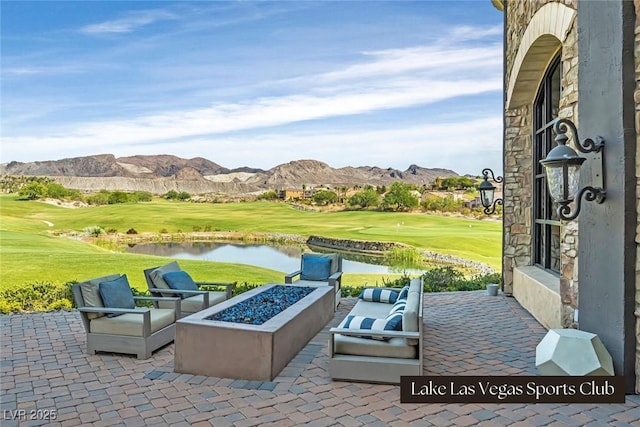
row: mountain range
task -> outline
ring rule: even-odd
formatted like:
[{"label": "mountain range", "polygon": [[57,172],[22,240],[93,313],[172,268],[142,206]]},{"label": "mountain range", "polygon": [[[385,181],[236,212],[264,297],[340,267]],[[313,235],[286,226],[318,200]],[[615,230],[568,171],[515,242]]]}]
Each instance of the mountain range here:
[{"label": "mountain range", "polygon": [[321,185],[329,186],[388,185],[395,181],[417,184],[430,184],[438,177],[459,176],[452,170],[436,168],[426,168],[411,164],[406,170],[368,166],[334,168],[325,163],[314,160],[298,160],[276,166],[268,170],[246,167],[229,169],[202,157],[186,159],[171,155],[140,155],[117,158],[110,153],[90,156],[31,162],[13,162],[0,164],[0,174],[9,175],[44,176],[53,178],[65,187],[88,191],[108,190],[147,191],[156,194],[163,194],[170,190],[185,191],[194,194],[217,193],[256,193],[273,189],[278,190],[288,188],[311,188]]}]

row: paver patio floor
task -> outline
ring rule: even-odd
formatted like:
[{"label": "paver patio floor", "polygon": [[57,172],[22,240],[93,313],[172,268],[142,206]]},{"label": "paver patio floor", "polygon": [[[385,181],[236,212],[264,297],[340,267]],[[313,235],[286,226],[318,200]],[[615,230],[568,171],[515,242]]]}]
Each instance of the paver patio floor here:
[{"label": "paver patio floor", "polygon": [[[90,356],[85,353],[85,333],[77,311],[0,316],[2,335],[0,366],[1,426],[61,425],[120,426],[168,425],[183,426],[335,426],[493,426],[506,425],[531,426],[640,425],[640,395],[627,396],[625,404],[400,404],[399,386],[332,381],[328,375],[327,330],[340,322],[356,301],[345,297],[333,321],[308,344],[272,382],[246,381],[179,374],[173,372],[173,343],[161,349],[148,360],[140,360],[124,355],[99,354]],[[480,291],[431,294],[425,294],[424,329],[425,375],[535,375],[535,347],[546,332],[514,299],[501,295],[493,297]],[[24,410],[26,415],[44,415],[55,409],[56,420],[11,420],[18,410]]]}]

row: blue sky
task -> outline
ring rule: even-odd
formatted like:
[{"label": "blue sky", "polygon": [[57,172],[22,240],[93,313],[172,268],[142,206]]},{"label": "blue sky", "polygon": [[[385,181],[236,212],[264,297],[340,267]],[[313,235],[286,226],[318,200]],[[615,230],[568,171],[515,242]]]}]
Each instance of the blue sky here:
[{"label": "blue sky", "polygon": [[461,174],[478,174],[486,166],[502,171],[502,14],[487,0],[461,1],[286,1],[274,2],[240,1],[157,2],[143,1],[1,1],[1,103],[1,162],[49,160],[105,153],[121,156],[144,154],[171,154],[186,158],[203,157],[229,168],[247,166],[267,169],[293,160],[316,159],[333,166],[375,166],[405,169],[411,164],[452,169]]}]

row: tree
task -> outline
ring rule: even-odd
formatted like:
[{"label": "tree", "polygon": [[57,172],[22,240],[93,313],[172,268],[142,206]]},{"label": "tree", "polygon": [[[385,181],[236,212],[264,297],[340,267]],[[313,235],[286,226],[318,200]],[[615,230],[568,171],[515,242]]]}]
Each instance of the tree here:
[{"label": "tree", "polygon": [[401,182],[394,182],[390,187],[382,202],[383,208],[397,211],[409,208],[417,207],[419,202],[418,198],[412,194],[411,194],[409,186]]},{"label": "tree", "polygon": [[49,197],[57,199],[63,199],[69,195],[69,191],[65,187],[58,183],[53,182],[46,185],[46,193]]},{"label": "tree", "polygon": [[47,196],[47,189],[46,185],[41,182],[35,181],[25,185],[21,188],[18,194],[20,199],[29,200],[34,200],[43,197]]},{"label": "tree", "polygon": [[314,202],[320,205],[326,205],[330,203],[334,203],[338,201],[338,196],[335,192],[327,190],[320,190],[313,194],[312,198]]},{"label": "tree", "polygon": [[380,205],[380,197],[376,190],[371,187],[366,189],[358,192],[349,198],[348,202],[350,206],[358,206],[361,208],[374,207]]},{"label": "tree", "polygon": [[441,189],[442,187],[442,178],[437,176],[434,183],[435,189]]},{"label": "tree", "polygon": [[274,190],[269,190],[257,196],[257,200],[274,200],[278,198],[278,193]]}]

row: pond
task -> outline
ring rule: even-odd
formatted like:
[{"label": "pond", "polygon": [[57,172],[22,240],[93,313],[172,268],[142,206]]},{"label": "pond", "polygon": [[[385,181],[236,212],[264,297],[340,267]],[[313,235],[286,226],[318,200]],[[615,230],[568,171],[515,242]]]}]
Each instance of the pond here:
[{"label": "pond", "polygon": [[[261,244],[222,243],[210,242],[175,242],[173,243],[151,243],[137,244],[128,248],[128,252],[182,259],[190,259],[214,261],[220,262],[246,264],[288,273],[298,270],[300,266],[300,258],[302,253],[310,250],[307,246],[283,245],[273,246]],[[343,253],[343,272],[348,273],[373,274],[396,274],[405,272],[409,274],[419,274],[423,271],[408,268],[404,269],[382,265],[383,257],[368,256],[357,254]],[[313,252],[322,252],[317,248],[313,248]]]}]

